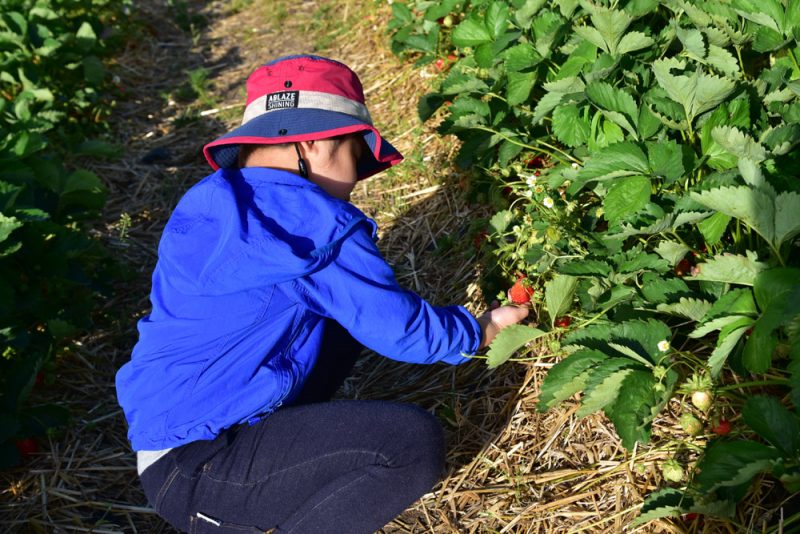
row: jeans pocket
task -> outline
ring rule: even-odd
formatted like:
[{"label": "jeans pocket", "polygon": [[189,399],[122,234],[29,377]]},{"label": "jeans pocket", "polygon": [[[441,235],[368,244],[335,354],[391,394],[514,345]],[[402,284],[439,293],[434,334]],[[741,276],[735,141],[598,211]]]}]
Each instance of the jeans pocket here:
[{"label": "jeans pocket", "polygon": [[256,527],[238,524],[220,520],[200,512],[198,512],[189,518],[189,534],[232,534],[236,533],[241,534],[270,534],[274,529],[263,530]]}]

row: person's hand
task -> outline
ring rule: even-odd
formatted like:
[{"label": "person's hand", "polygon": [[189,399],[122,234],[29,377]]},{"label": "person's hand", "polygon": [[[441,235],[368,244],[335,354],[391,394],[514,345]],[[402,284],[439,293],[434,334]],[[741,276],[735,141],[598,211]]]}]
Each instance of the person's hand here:
[{"label": "person's hand", "polygon": [[518,323],[527,317],[530,309],[526,306],[511,305],[499,306],[498,302],[493,302],[490,310],[489,310],[476,319],[481,326],[482,334],[482,341],[479,348],[483,348],[489,345],[499,331],[507,326]]}]

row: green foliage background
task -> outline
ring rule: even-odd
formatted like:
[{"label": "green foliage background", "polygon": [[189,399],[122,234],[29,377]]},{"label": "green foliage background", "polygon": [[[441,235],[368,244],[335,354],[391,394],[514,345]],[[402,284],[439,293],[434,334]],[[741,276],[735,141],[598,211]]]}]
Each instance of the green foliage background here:
[{"label": "green foliage background", "polygon": [[[708,389],[723,396],[737,388],[738,409],[761,410],[763,420],[745,416],[747,439],[714,441],[701,461],[702,473],[680,489],[656,494],[645,504],[641,521],[693,511],[729,516],[755,477],[767,472],[782,482],[787,492],[796,492],[800,458],[789,433],[795,431],[800,397],[800,267],[797,237],[800,232],[800,163],[796,149],[800,136],[800,2],[788,0],[667,0],[591,1],[571,0],[419,0],[393,4],[392,37],[395,51],[423,64],[452,55],[447,72],[418,104],[421,118],[441,117],[439,132],[463,141],[455,163],[473,171],[472,197],[495,205],[498,213],[485,223],[491,246],[482,248],[488,279],[510,281],[517,271],[539,281],[538,308],[547,331],[520,326],[501,332],[488,353],[489,366],[500,365],[534,338],[549,337],[562,358],[544,379],[539,402],[543,411],[581,392],[580,416],[603,410],[614,424],[626,449],[649,442],[652,422],[673,396]],[[569,329],[556,328],[556,319],[566,316],[572,319]],[[778,397],[754,395],[763,389]]]},{"label": "green foliage background", "polygon": [[58,349],[90,326],[95,294],[105,285],[113,284],[113,265],[107,251],[89,231],[104,204],[106,189],[97,175],[74,164],[78,156],[114,157],[120,149],[96,137],[105,129],[103,121],[111,109],[111,78],[102,61],[121,39],[120,25],[126,3],[107,0],[1,0],[0,5],[0,467],[13,465],[20,460],[14,441],[41,435],[66,421],[68,414],[62,406],[27,406],[25,402],[35,382]]}]

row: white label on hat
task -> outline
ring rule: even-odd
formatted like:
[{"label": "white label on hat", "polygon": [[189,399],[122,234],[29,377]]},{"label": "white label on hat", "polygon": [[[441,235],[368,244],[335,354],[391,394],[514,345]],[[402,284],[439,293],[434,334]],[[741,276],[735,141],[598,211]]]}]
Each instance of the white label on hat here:
[{"label": "white label on hat", "polygon": [[298,108],[298,97],[299,91],[285,91],[267,95],[266,106],[266,111],[271,111],[277,109],[281,109]]},{"label": "white label on hat", "polygon": [[248,104],[243,115],[242,125],[254,118],[269,112],[295,108],[304,109],[317,109],[342,113],[352,116],[367,124],[373,124],[370,115],[365,105],[361,103],[342,96],[322,92],[306,91],[285,91],[260,96]]}]

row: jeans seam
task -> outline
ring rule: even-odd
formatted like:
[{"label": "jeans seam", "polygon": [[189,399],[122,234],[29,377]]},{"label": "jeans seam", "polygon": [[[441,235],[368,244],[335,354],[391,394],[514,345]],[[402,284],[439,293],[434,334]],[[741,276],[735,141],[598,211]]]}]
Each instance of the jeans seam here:
[{"label": "jeans seam", "polygon": [[167,478],[158,493],[155,500],[154,505],[154,509],[158,512],[160,508],[161,503],[165,497],[166,493],[174,482],[174,481],[180,473],[180,469],[176,466]]},{"label": "jeans seam", "polygon": [[247,482],[238,482],[216,478],[204,472],[201,476],[213,482],[227,484],[231,484],[237,486],[254,486],[262,483],[270,478],[284,473],[288,471],[302,467],[313,462],[332,457],[337,455],[355,453],[377,456],[383,461],[385,465],[389,466],[389,460],[383,453],[360,449],[353,449],[351,450],[339,451],[332,453],[321,455],[297,464],[270,473],[266,476],[255,481]]},{"label": "jeans seam", "polygon": [[316,504],[309,510],[305,513],[303,517],[286,533],[291,534],[291,532],[296,532],[298,527],[309,517],[310,513],[317,509],[319,507],[332,498],[337,494],[342,491],[366,477],[369,473],[365,473],[341,487],[327,496],[322,500]]}]

